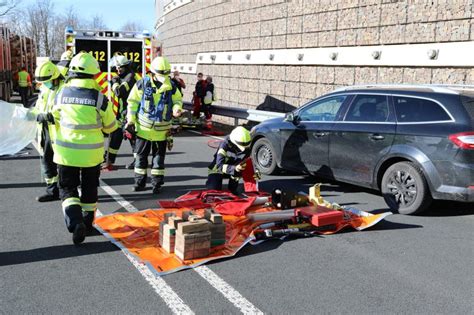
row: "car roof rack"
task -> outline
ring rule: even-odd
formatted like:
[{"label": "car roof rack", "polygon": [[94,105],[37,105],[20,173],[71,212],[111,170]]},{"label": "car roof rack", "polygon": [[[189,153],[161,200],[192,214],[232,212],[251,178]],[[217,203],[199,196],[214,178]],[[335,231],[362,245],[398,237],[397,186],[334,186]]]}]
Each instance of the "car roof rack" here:
[{"label": "car roof rack", "polygon": [[335,90],[332,92],[338,92],[354,90],[361,89],[408,89],[426,89],[436,93],[459,94],[459,90],[474,90],[474,85],[467,85],[445,84],[366,84],[364,85],[357,85],[342,87]]}]

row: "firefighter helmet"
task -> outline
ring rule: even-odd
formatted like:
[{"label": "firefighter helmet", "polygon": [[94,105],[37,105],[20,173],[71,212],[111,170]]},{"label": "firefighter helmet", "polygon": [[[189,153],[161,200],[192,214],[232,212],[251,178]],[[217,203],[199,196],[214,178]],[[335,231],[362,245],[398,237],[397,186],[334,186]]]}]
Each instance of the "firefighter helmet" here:
[{"label": "firefighter helmet", "polygon": [[230,136],[230,141],[234,144],[242,151],[243,151],[249,147],[251,143],[251,139],[250,132],[245,128],[241,126],[237,126],[239,127],[234,128],[231,133]]},{"label": "firefighter helmet", "polygon": [[163,75],[169,75],[171,72],[171,67],[169,62],[168,61],[165,57],[156,57],[151,63],[151,71],[156,74]]},{"label": "firefighter helmet", "polygon": [[77,73],[87,74],[90,75],[94,75],[100,72],[100,67],[98,61],[90,54],[84,51],[82,51],[72,58],[69,67],[69,71]]},{"label": "firefighter helmet", "polygon": [[59,77],[60,73],[57,67],[50,61],[46,61],[37,67],[35,71],[35,75],[36,81],[43,83],[46,82],[51,81]]},{"label": "firefighter helmet", "polygon": [[73,57],[73,53],[72,51],[68,49],[69,50],[67,50],[61,55],[60,59],[61,61],[65,60],[69,60],[70,61]]},{"label": "firefighter helmet", "polygon": [[112,66],[117,67],[122,67],[127,66],[131,64],[131,62],[126,56],[119,54],[117,54],[113,57],[112,62]]}]

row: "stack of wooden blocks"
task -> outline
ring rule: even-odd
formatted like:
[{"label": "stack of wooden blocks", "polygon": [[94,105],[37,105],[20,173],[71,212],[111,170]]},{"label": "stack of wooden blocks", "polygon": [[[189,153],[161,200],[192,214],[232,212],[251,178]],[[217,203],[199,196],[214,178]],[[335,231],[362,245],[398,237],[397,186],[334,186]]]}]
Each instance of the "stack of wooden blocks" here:
[{"label": "stack of wooden blocks", "polygon": [[183,260],[188,260],[210,256],[210,247],[225,244],[225,225],[221,215],[214,213],[210,210],[206,210],[206,216],[203,218],[190,212],[183,212],[182,217],[178,217],[171,213],[165,215],[165,220],[160,223],[160,239],[159,237],[160,246],[169,253],[173,253]]}]

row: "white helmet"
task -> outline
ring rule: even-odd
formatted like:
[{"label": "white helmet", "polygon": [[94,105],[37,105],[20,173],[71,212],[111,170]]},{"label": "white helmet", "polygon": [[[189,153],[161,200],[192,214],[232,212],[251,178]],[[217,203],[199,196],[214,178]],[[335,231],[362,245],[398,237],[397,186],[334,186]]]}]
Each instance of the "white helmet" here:
[{"label": "white helmet", "polygon": [[128,58],[120,54],[117,54],[113,56],[111,61],[110,63],[111,67],[121,67],[126,66],[131,64],[131,61],[127,59]]}]

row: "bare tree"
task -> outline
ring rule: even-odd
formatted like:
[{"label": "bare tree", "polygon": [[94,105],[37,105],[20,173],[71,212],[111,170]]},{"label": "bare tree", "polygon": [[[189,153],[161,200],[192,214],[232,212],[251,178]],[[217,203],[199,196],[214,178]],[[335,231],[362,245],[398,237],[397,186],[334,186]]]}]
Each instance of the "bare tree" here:
[{"label": "bare tree", "polygon": [[64,27],[69,26],[75,29],[83,27],[82,26],[82,24],[76,10],[76,8],[72,5],[66,9],[66,12],[62,18],[62,23],[66,26]]},{"label": "bare tree", "polygon": [[50,40],[52,36],[51,29],[50,25],[54,25],[54,19],[55,17],[53,11],[53,2],[50,0],[37,0],[36,6],[36,10],[39,20],[39,24],[41,28],[42,34],[42,42],[44,50],[46,56],[52,56],[51,51],[51,42]]},{"label": "bare tree", "polygon": [[93,16],[91,21],[90,22],[90,23],[86,28],[94,30],[103,30],[107,29],[107,27],[105,23],[102,15],[97,14]]},{"label": "bare tree", "polygon": [[20,0],[1,0],[0,3],[0,17],[4,17],[8,15],[17,7],[20,2]]},{"label": "bare tree", "polygon": [[143,31],[144,28],[142,24],[141,23],[129,20],[129,21],[126,22],[121,28],[122,31]]}]

